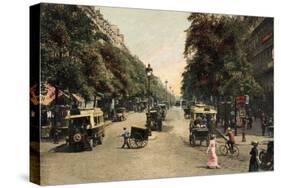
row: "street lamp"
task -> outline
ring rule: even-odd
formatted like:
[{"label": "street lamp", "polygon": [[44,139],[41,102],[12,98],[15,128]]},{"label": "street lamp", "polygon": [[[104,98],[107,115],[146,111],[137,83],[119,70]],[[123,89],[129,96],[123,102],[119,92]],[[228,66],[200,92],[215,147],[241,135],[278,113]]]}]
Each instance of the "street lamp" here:
[{"label": "street lamp", "polygon": [[150,98],[151,94],[150,89],[150,81],[152,76],[153,70],[150,65],[149,63],[145,70],[146,71],[146,75],[148,80],[147,89],[147,94],[148,102],[147,111],[148,109],[147,116],[147,121],[146,125],[148,129],[149,134],[151,137],[151,122],[150,107]]},{"label": "street lamp", "polygon": [[[242,119],[242,126],[243,124],[242,131],[242,142],[246,142],[246,135],[245,131],[246,127],[246,117],[244,117]],[[244,85],[243,83],[240,85],[240,89],[241,95],[245,96],[244,95]],[[243,107],[244,112],[245,110],[245,104],[243,104],[244,106]],[[246,116],[246,114],[244,115]]]},{"label": "street lamp", "polygon": [[172,90],[172,101],[171,102],[173,106],[175,103],[176,97],[175,99],[174,90]]},{"label": "street lamp", "polygon": [[169,107],[171,107],[171,102],[172,92],[171,94],[172,90],[172,87],[171,86],[169,87],[170,89],[169,102]]},{"label": "street lamp", "polygon": [[168,81],[166,79],[165,84],[165,88],[166,92],[165,95],[166,93],[165,100],[168,101],[167,95],[168,97],[168,92],[167,87]]},{"label": "street lamp", "polygon": [[224,133],[229,125],[229,113],[227,109],[228,109],[227,107],[231,105],[231,102],[225,94],[224,90],[223,92],[222,90],[223,102],[220,103],[223,104],[224,110],[224,116],[223,114],[224,118],[223,117],[224,121],[224,126],[223,124],[224,128]]}]

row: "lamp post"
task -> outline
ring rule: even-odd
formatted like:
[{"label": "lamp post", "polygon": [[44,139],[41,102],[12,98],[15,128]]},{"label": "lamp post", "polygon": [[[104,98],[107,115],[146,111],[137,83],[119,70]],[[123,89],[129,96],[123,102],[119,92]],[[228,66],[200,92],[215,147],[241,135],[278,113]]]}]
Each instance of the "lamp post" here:
[{"label": "lamp post", "polygon": [[169,102],[169,107],[171,107],[171,103],[172,91],[172,87],[171,86],[169,87],[170,89]]},{"label": "lamp post", "polygon": [[231,109],[231,102],[230,97],[228,97],[225,102],[225,122],[226,120],[225,130],[230,126],[231,120],[231,111],[230,113]]},{"label": "lamp post", "polygon": [[172,88],[171,93],[171,108],[174,104],[175,100],[174,94],[174,90]]},{"label": "lamp post", "polygon": [[168,92],[167,87],[168,81],[166,79],[165,84],[165,91],[166,89],[165,96],[165,100],[168,101],[168,97],[167,99],[168,94],[167,96]]},{"label": "lamp post", "polygon": [[227,102],[225,94],[223,97],[224,101],[223,100],[224,108],[224,131],[225,133],[228,125],[227,120]]},{"label": "lamp post", "polygon": [[59,108],[58,101],[60,84],[59,79],[60,75],[60,71],[59,70],[56,74],[56,80],[54,85],[55,91],[55,101],[54,118],[54,124],[52,128],[52,135],[54,143],[57,144],[58,142],[58,134],[57,130],[58,126],[57,127],[59,116]]},{"label": "lamp post", "polygon": [[[245,132],[246,126],[246,117],[244,117],[242,119],[242,126],[243,124],[242,131],[242,142],[246,142],[246,136]],[[245,95],[243,94],[244,92],[244,86],[245,85],[241,84],[240,89],[241,95]],[[245,111],[245,104],[243,104],[243,111]],[[246,116],[246,114],[244,115]]]},{"label": "lamp post", "polygon": [[147,109],[148,110],[147,115],[147,120],[146,125],[148,129],[149,134],[151,137],[151,122],[150,107],[150,99],[151,95],[150,88],[150,81],[152,76],[153,70],[150,65],[149,63],[148,66],[146,68],[146,75],[148,80],[147,87],[147,94],[148,102],[147,100],[148,104]]},{"label": "lamp post", "polygon": [[237,136],[237,104],[236,97],[234,97],[234,122],[235,126],[234,124],[235,128],[235,136]]}]

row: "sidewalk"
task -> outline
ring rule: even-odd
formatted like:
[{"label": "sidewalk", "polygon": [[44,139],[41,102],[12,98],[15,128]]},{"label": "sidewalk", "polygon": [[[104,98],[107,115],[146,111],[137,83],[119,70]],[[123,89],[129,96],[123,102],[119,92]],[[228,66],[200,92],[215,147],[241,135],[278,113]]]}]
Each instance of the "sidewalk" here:
[{"label": "sidewalk", "polygon": [[[253,124],[251,129],[245,129],[245,134],[246,142],[242,142],[242,134],[243,128],[237,128],[237,136],[235,136],[235,140],[237,145],[250,145],[252,141],[257,141],[261,144],[259,145],[267,144],[268,141],[273,141],[274,139],[273,137],[269,137],[267,131],[265,132],[265,136],[262,136],[261,123],[259,119],[253,121]],[[224,128],[222,125],[218,125],[217,129],[222,133],[224,133]]]}]

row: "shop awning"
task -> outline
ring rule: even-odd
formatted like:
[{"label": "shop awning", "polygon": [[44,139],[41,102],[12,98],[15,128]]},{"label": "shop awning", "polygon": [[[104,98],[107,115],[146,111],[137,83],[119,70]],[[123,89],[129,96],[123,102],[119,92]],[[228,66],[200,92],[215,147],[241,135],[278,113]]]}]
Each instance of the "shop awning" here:
[{"label": "shop awning", "polygon": [[[45,88],[40,91],[38,84],[33,85],[30,89],[30,96],[31,102],[35,105],[40,105],[38,104],[44,105],[48,105],[53,101],[55,100],[55,95],[56,95],[55,91],[55,87],[54,87],[49,84],[45,83],[46,84],[43,84],[42,88]],[[64,96],[68,98],[69,98],[69,95],[65,94],[63,91],[59,90],[58,95],[58,97]]]}]

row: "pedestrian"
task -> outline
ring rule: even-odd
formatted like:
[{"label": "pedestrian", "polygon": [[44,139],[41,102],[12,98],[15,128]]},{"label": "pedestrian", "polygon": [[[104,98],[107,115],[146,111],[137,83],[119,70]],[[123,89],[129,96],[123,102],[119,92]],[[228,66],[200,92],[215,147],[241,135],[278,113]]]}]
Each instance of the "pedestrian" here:
[{"label": "pedestrian", "polygon": [[252,127],[253,120],[251,115],[249,115],[248,118],[248,124],[247,128],[249,129],[253,128]]},{"label": "pedestrian", "polygon": [[261,122],[262,136],[266,135],[265,134],[265,131],[267,122],[267,118],[264,112],[262,112],[261,117]]},{"label": "pedestrian", "polygon": [[228,136],[227,144],[228,146],[231,150],[232,153],[233,151],[233,150],[235,142],[235,138],[234,133],[233,133],[231,128],[229,127],[228,127],[226,136]]},{"label": "pedestrian", "polygon": [[274,135],[273,131],[274,133],[274,129],[273,118],[271,117],[269,118],[268,119],[267,128],[268,136],[273,137]]},{"label": "pedestrian", "polygon": [[59,131],[56,127],[54,130],[53,141],[54,144],[59,144]]},{"label": "pedestrian", "polygon": [[128,130],[124,127],[123,129],[123,133],[121,135],[123,138],[123,143],[122,148],[125,148],[126,145],[129,150],[130,148],[130,146],[128,141],[130,136],[130,134]]},{"label": "pedestrian", "polygon": [[219,168],[220,168],[219,164],[218,163],[218,159],[216,153],[216,140],[215,135],[211,135],[209,145],[207,151],[208,158],[207,167],[212,169]]},{"label": "pedestrian", "polygon": [[257,109],[254,113],[254,120],[256,123],[257,120],[258,115],[259,117],[259,111]]},{"label": "pedestrian", "polygon": [[251,155],[249,165],[249,172],[257,172],[259,170],[259,166],[260,162],[258,155],[258,142],[256,141],[254,141],[250,144],[253,146],[249,154]]}]

